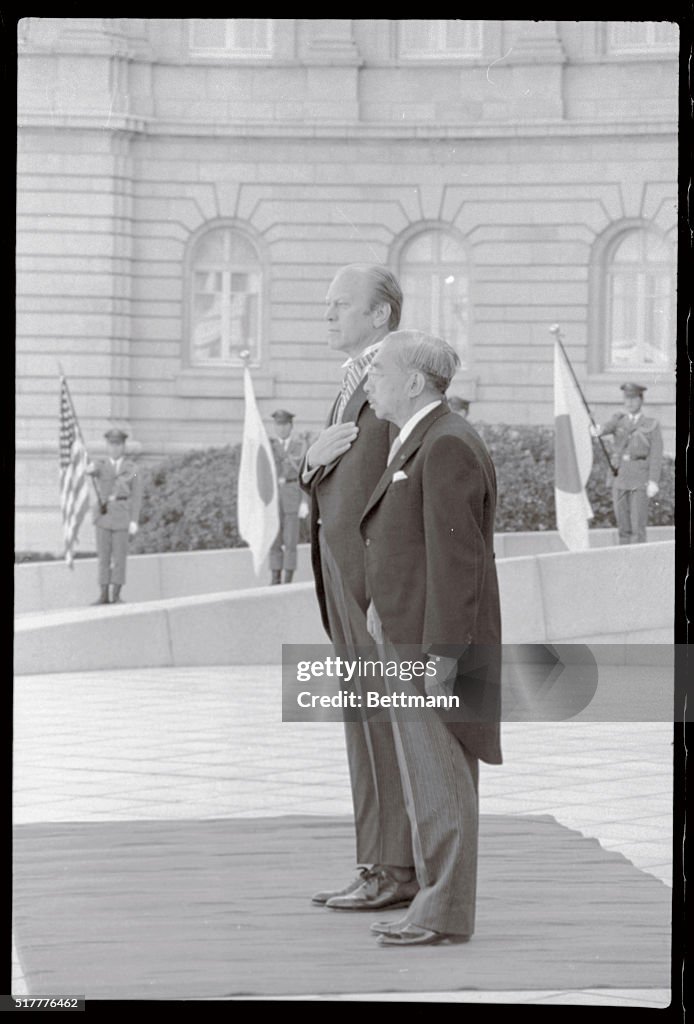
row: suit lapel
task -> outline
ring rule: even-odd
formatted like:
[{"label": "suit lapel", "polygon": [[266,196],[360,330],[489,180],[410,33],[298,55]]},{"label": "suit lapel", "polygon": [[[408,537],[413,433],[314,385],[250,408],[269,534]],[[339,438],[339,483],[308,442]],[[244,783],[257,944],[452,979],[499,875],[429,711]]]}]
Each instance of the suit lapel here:
[{"label": "suit lapel", "polygon": [[383,496],[391,482],[395,472],[401,469],[412,457],[420,447],[427,432],[434,422],[449,412],[448,404],[444,401],[424,417],[415,427],[402,446],[391,463],[387,465],[367,504],[362,517],[363,519]]},{"label": "suit lapel", "polygon": [[361,410],[367,399],[364,389],[364,377],[357,387],[345,407],[342,417],[342,422],[356,421]]},{"label": "suit lapel", "polygon": [[[345,408],[342,419],[342,422],[356,421],[364,405],[367,401],[363,385],[365,381],[362,380],[351,397]],[[337,466],[340,460],[341,456],[331,463],[325,466],[320,476],[321,482]]]}]

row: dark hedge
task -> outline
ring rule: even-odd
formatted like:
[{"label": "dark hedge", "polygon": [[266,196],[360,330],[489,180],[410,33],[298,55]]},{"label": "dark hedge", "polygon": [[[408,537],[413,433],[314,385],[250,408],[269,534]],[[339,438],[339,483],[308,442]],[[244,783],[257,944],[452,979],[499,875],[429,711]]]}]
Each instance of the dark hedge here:
[{"label": "dark hedge", "polygon": [[[498,486],[496,532],[556,530],[554,490],[554,427],[531,425],[518,426],[474,424],[486,444],[496,467]],[[594,514],[591,527],[615,527],[612,501],[612,490],[606,479],[612,477],[598,441],[593,440],[593,467],[586,489]],[[674,459],[664,458],[661,474],[659,495],[649,501],[649,525],[674,525]]]},{"label": "dark hedge", "polygon": [[[167,460],[146,470],[143,507],[139,532],[130,544],[133,552],[177,551],[245,546],[238,534],[236,520],[237,478],[241,445],[216,449],[197,450]],[[499,493],[496,522],[496,532],[556,530],[554,496],[554,430],[550,427],[530,425],[518,426],[474,424],[488,446],[496,467]],[[614,527],[611,493],[606,481],[607,469],[599,444],[595,440],[593,469],[588,486],[588,495],[594,511],[593,527]],[[670,525],[674,523],[674,461],[666,457],[663,466],[659,494],[650,501],[649,525]],[[301,540],[307,540],[307,519],[301,523]]]}]

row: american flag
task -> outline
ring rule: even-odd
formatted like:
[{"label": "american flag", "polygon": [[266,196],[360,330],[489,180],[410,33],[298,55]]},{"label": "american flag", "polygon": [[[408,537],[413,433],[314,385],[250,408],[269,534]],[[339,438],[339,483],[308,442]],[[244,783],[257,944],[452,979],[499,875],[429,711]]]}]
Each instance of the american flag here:
[{"label": "american flag", "polygon": [[86,470],[88,460],[79,425],[65,377],[60,377],[60,498],[65,546],[65,559],[69,567],[73,568],[74,554],[79,529],[89,506],[89,491]]}]

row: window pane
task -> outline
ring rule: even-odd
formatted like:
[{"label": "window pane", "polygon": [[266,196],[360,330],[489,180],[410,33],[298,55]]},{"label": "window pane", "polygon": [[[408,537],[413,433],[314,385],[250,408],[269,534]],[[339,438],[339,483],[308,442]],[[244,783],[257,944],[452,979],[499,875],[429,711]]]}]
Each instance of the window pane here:
[{"label": "window pane", "polygon": [[229,263],[234,264],[242,264],[255,265],[259,263],[258,253],[252,243],[244,236],[237,232],[227,231],[227,243],[226,256]]},{"label": "window pane", "polygon": [[653,40],[656,45],[671,48],[676,48],[679,43],[679,30],[676,24],[665,22],[660,23],[650,23],[654,26],[652,30],[653,36]]},{"label": "window pane", "polygon": [[458,264],[466,262],[466,254],[463,246],[458,240],[449,235],[443,234],[440,239],[441,257],[442,261],[447,262],[452,262]]},{"label": "window pane", "polygon": [[409,52],[418,53],[435,51],[438,47],[435,33],[438,22],[422,20],[404,20],[401,24],[401,46],[404,53]]},{"label": "window pane", "polygon": [[194,50],[214,52],[226,51],[237,55],[268,56],[271,52],[271,19],[192,19],[191,30],[191,45]]},{"label": "window pane", "polygon": [[430,232],[417,235],[407,246],[403,256],[404,261],[408,263],[427,263],[432,261],[434,257],[433,248],[433,234]]},{"label": "window pane", "polygon": [[445,23],[445,50],[460,53],[471,53],[480,52],[482,47],[482,25],[481,21],[450,20]]},{"label": "window pane", "polygon": [[249,349],[254,357],[257,353],[258,333],[258,281],[249,281],[246,290],[236,292],[232,289],[230,296],[228,333],[229,337],[229,355],[237,358],[244,349]]},{"label": "window pane", "polygon": [[655,232],[640,229],[629,232],[617,246],[609,273],[609,308],[607,365],[613,367],[640,367],[669,366],[674,359],[673,314],[673,302],[675,271],[675,253],[670,243]]},{"label": "window pane", "polygon": [[611,350],[611,364],[615,366],[628,365],[633,362],[636,354],[637,341],[635,335],[636,326],[635,321],[635,304],[633,300],[634,280],[631,276],[614,274],[612,278],[612,290],[611,305],[612,313],[611,336],[612,341]]},{"label": "window pane", "polygon": [[237,361],[242,350],[249,349],[253,360],[259,357],[260,303],[262,277],[259,256],[251,240],[230,228],[218,228],[209,231],[199,239],[195,250],[192,270],[191,321],[191,361],[195,364],[214,362],[221,364]]},{"label": "window pane", "polygon": [[461,275],[450,275],[442,280],[441,299],[441,327],[438,333],[455,348],[464,362],[467,349],[468,311],[467,280]]},{"label": "window pane", "polygon": [[224,49],[226,45],[226,19],[192,19],[191,34],[193,47],[203,49]]},{"label": "window pane", "polygon": [[465,249],[458,240],[443,230],[425,231],[413,239],[406,248],[401,259],[400,278],[405,297],[402,327],[421,330],[441,336],[456,348],[463,364],[467,365],[469,311],[467,266]]},{"label": "window pane", "polygon": [[203,235],[196,244],[195,253],[195,264],[216,264],[221,265],[224,260],[224,240],[227,233],[226,229],[218,229],[207,232]]},{"label": "window pane", "polygon": [[196,272],[195,277],[195,292],[193,298],[193,361],[197,362],[220,358],[222,338],[222,318],[221,314],[222,296],[222,275],[218,272]]},{"label": "window pane", "polygon": [[442,337],[457,349],[464,366],[466,362],[468,321],[467,280],[461,275],[451,280],[423,270],[404,272],[400,278],[405,298],[401,328],[419,330]]},{"label": "window pane", "polygon": [[633,232],[633,231],[624,236],[622,240],[614,251],[613,262],[625,263],[626,262],[636,262],[640,261],[642,257],[640,232]]},{"label": "window pane", "polygon": [[269,33],[270,19],[232,19],[232,28],[233,48],[250,52],[257,51],[266,52],[270,45],[270,37]]},{"label": "window pane", "polygon": [[668,364],[671,352],[674,352],[674,340],[671,336],[671,283],[667,275],[655,274],[647,274],[645,280],[646,293],[645,310],[646,328],[643,353],[644,361],[647,365],[664,366]]},{"label": "window pane", "polygon": [[608,44],[608,50],[615,52],[637,52],[652,49],[676,49],[678,45],[678,29],[676,25],[668,22],[622,22],[614,21],[609,23]]},{"label": "window pane", "polygon": [[424,271],[406,271],[399,276],[404,297],[402,323],[403,329],[414,329],[426,331],[430,331],[434,329],[433,321],[437,318],[437,311],[434,307],[433,299],[432,276],[430,272]]},{"label": "window pane", "polygon": [[482,22],[477,20],[452,20],[405,20],[400,23],[400,51],[405,56],[469,56],[479,54],[482,50]]}]

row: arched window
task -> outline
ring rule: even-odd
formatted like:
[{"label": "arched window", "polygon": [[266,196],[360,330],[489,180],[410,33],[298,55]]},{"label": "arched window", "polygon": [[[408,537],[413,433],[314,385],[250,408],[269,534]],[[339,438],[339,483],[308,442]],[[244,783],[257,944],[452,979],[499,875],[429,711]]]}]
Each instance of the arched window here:
[{"label": "arched window", "polygon": [[469,364],[469,285],[467,269],[467,257],[463,244],[453,234],[441,229],[422,231],[406,243],[400,253],[399,266],[399,278],[404,297],[402,327],[422,330],[442,337],[457,349],[463,368]]},{"label": "arched window", "polygon": [[673,246],[666,238],[652,230],[637,228],[620,233],[607,252],[606,269],[606,296],[605,369],[673,367],[675,352],[675,255]]},{"label": "arched window", "polygon": [[190,258],[190,362],[192,366],[237,365],[241,363],[240,353],[246,349],[250,352],[252,362],[259,362],[261,343],[262,262],[256,246],[248,237],[232,227],[214,227],[203,234],[195,241]]}]

